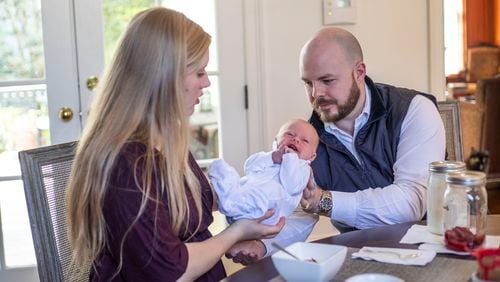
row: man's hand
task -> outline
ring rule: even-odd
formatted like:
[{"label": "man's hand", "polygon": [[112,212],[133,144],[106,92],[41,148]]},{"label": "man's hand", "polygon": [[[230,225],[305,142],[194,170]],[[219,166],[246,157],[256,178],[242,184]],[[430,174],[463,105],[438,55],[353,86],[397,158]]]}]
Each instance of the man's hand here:
[{"label": "man's hand", "polygon": [[253,263],[258,260],[259,260],[265,255],[266,251],[265,247],[262,241],[258,240],[249,240],[247,241],[242,241],[237,243],[230,248],[226,254],[226,257],[231,259],[236,263],[240,263],[244,265],[248,265]]},{"label": "man's hand", "polygon": [[246,265],[252,263],[261,258],[265,255],[266,251],[264,244],[258,239],[273,238],[281,231],[285,224],[285,217],[280,217],[277,223],[273,225],[262,224],[261,222],[273,216],[276,210],[272,209],[267,211],[262,217],[255,219],[239,219],[233,223],[226,229],[222,232],[233,232],[237,239],[238,243],[235,244],[227,251],[226,256],[233,259],[234,262]]},{"label": "man's hand", "polygon": [[321,198],[322,194],[322,189],[318,188],[314,180],[313,174],[311,169],[311,173],[310,178],[306,187],[303,191],[303,194],[300,202],[301,206],[305,212],[312,213],[318,213],[319,211],[319,202]]}]

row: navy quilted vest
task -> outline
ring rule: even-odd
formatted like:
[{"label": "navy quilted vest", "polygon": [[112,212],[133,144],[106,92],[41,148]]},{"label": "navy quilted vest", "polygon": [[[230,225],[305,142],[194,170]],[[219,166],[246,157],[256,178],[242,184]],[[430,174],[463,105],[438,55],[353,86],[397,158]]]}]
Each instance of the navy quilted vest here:
[{"label": "navy quilted vest", "polygon": [[316,182],[319,186],[327,190],[353,192],[371,187],[384,187],[394,182],[393,167],[396,160],[398,142],[402,123],[414,96],[420,94],[430,99],[436,104],[434,96],[411,90],[373,82],[370,78],[366,77],[366,82],[371,91],[371,111],[368,121],[360,130],[355,139],[355,146],[361,161],[361,165],[356,159],[335,136],[325,131],[323,123],[317,114],[313,112],[310,121],[316,129],[320,137],[320,143],[317,150],[317,157],[312,165]]}]

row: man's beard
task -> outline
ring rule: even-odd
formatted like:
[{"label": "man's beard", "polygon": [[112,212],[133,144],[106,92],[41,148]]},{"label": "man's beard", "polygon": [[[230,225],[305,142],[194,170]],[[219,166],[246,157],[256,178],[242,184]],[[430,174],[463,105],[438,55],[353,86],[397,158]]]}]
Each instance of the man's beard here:
[{"label": "man's beard", "polygon": [[[320,117],[323,122],[335,122],[339,121],[343,119],[351,113],[354,109],[359,99],[360,95],[360,90],[355,81],[353,76],[353,80],[348,98],[345,104],[339,104],[336,98],[330,98],[320,97],[313,101],[313,107],[315,111]],[[319,108],[320,104],[321,106],[332,105],[337,105],[337,113],[330,114],[329,111],[331,110],[321,111]]]}]

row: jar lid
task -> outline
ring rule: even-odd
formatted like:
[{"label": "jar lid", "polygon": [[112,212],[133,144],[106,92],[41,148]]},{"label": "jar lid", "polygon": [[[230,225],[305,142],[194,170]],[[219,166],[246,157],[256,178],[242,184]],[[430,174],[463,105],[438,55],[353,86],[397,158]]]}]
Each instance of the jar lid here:
[{"label": "jar lid", "polygon": [[465,163],[460,161],[436,161],[429,164],[429,171],[435,172],[439,172],[443,173],[450,172],[461,171],[465,169]]},{"label": "jar lid", "polygon": [[446,182],[451,184],[468,185],[477,185],[484,184],[486,178],[486,174],[482,172],[474,171],[462,171],[460,172],[455,172],[449,173],[446,177]]}]

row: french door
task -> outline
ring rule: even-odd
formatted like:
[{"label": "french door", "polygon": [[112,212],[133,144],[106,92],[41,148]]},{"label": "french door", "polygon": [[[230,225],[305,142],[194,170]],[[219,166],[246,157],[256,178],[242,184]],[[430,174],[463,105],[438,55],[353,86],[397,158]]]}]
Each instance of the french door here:
[{"label": "french door", "polygon": [[204,94],[191,120],[192,128],[191,150],[202,165],[206,165],[214,158],[224,157],[228,162],[240,170],[247,155],[248,145],[244,85],[243,14],[241,0],[49,0],[2,0],[0,6],[0,127],[0,281],[37,281],[37,277],[34,254],[16,151],[47,145],[77,140],[87,117],[89,107],[95,95],[94,88],[101,78],[105,66],[112,54],[115,42],[129,20],[136,12],[152,6],[163,5],[183,12],[212,35],[211,58],[208,69],[212,85]]},{"label": "french door", "polygon": [[[212,43],[210,49],[210,61],[207,69],[212,85],[204,94],[191,119],[192,129],[191,151],[203,166],[213,158],[223,157],[240,171],[247,155],[248,144],[244,89],[245,82],[244,71],[244,48],[243,15],[242,0],[89,0],[85,1],[75,1],[76,38],[78,49],[80,97],[82,104],[87,105],[92,98],[93,92],[85,88],[90,77],[100,77],[103,68],[102,57],[103,52],[98,50],[105,50],[104,61],[109,62],[115,42],[131,16],[142,9],[156,5],[165,6],[182,12],[199,24],[212,35]],[[102,14],[103,26],[99,20],[98,14]],[[82,114],[83,121],[87,118],[84,110]],[[123,11],[124,5],[128,9]],[[103,34],[96,31],[103,30]]]},{"label": "french door", "polygon": [[[17,155],[17,151],[77,139],[82,127],[78,117],[79,103],[77,76],[77,64],[75,60],[75,47],[71,25],[71,6],[66,0],[61,2],[33,0],[5,0],[0,2],[0,91],[0,241],[0,281],[36,281],[38,277],[34,253]],[[58,14],[54,16],[49,11],[57,5]],[[60,110],[62,119],[58,118]],[[70,115],[71,109],[75,115]]]}]

